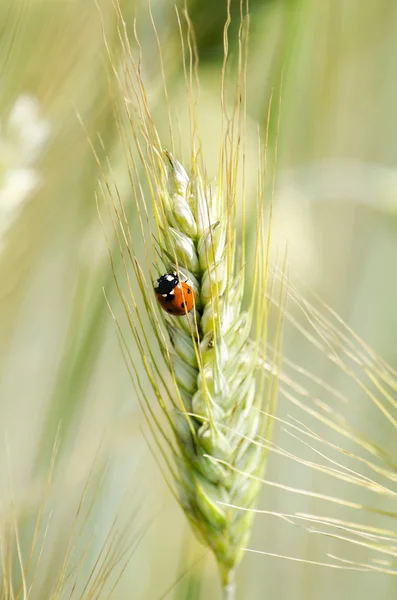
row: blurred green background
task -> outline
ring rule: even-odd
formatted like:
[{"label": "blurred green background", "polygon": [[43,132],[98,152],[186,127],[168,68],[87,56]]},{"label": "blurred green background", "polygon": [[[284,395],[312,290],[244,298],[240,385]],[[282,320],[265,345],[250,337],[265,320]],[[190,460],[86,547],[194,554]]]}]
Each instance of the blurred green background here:
[{"label": "blurred green background", "polygon": [[[217,574],[211,559],[192,538],[182,514],[168,490],[147,443],[144,423],[120,352],[113,322],[102,293],[103,286],[117,315],[121,313],[94,198],[101,175],[87,140],[88,133],[101,157],[108,156],[134,226],[133,199],[111,102],[102,26],[117,56],[117,20],[112,0],[98,0],[103,24],[95,2],[71,0],[2,0],[0,10],[0,532],[3,579],[2,597],[6,598],[4,572],[18,590],[21,579],[14,539],[19,539],[23,562],[27,561],[40,508],[44,511],[33,562],[39,561],[31,598],[106,597],[83,589],[89,575],[115,518],[126,549],[134,551],[114,593],[114,599],[218,598]],[[274,206],[273,249],[275,259],[287,251],[290,275],[321,295],[375,349],[395,366],[395,332],[397,327],[395,261],[397,249],[397,144],[397,4],[391,0],[251,0],[250,60],[248,74],[247,147],[247,196],[254,196],[257,176],[257,123],[263,136],[272,89],[276,106],[283,86]],[[397,590],[393,576],[335,570],[248,553],[240,569],[238,599],[271,599],[393,598]],[[222,38],[227,9],[223,1],[189,0],[188,7],[199,50],[201,91],[197,118],[209,175],[215,175],[221,129],[219,103],[220,71],[223,55]],[[251,548],[325,563],[327,553],[359,558],[359,552],[340,541],[313,536],[272,516],[257,516]],[[296,333],[287,326],[284,353],[350,396],[344,414],[355,426],[392,449],[395,438],[369,403],[362,403],[359,392],[329,369],[322,353],[303,349]],[[173,4],[165,0],[152,0],[152,9],[162,46],[171,102],[181,117],[180,137],[183,151],[188,157],[189,133],[184,118],[187,100],[183,77],[178,25]],[[144,58],[144,76],[157,127],[167,143],[166,118],[158,56],[146,0],[120,2],[131,35],[135,15]],[[335,480],[272,454],[267,478],[301,488],[336,494]],[[321,505],[312,499],[265,486],[260,506],[271,511],[321,512]],[[231,0],[230,61],[236,58],[239,3]],[[45,485],[57,430],[61,439],[51,485]],[[270,159],[276,141],[277,111],[273,111],[270,127]],[[288,451],[300,455],[300,444],[277,433]],[[71,577],[59,579],[66,553],[71,554]],[[293,414],[294,409],[281,397],[280,416]],[[347,508],[335,507],[335,516],[348,519]],[[350,492],[339,484],[337,494],[342,498]],[[362,521],[379,525],[371,514]],[[109,593],[117,572],[105,586]]]}]

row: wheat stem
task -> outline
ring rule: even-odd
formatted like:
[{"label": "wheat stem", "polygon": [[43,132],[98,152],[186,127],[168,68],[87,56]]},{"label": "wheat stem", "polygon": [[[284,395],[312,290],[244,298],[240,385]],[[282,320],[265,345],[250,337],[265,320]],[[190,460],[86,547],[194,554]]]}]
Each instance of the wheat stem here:
[{"label": "wheat stem", "polygon": [[235,584],[234,570],[233,570],[228,573],[228,577],[227,581],[223,586],[223,600],[234,600],[235,598],[236,585]]}]

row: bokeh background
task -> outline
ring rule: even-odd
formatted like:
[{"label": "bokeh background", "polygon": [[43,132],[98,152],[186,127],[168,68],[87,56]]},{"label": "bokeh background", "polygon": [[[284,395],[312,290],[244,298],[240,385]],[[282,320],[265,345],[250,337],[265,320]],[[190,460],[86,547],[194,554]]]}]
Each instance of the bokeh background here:
[{"label": "bokeh background", "polygon": [[[7,579],[18,591],[21,580],[17,547],[25,565],[35,540],[30,576],[35,574],[30,598],[106,598],[130,553],[129,561],[114,592],[113,598],[168,599],[218,598],[217,574],[212,560],[192,538],[182,514],[162,479],[118,344],[114,325],[104,297],[103,287],[117,315],[121,311],[94,198],[102,175],[86,138],[90,136],[102,157],[108,156],[131,218],[132,228],[137,227],[131,189],[111,100],[103,35],[117,51],[117,19],[112,0],[2,0],[0,10],[0,534],[4,599]],[[273,247],[275,260],[287,251],[290,276],[321,296],[378,352],[396,366],[397,290],[395,273],[397,184],[397,87],[396,83],[397,5],[391,0],[251,0],[250,61],[248,71],[247,140],[247,191],[254,195],[258,168],[257,134],[265,135],[269,99],[282,97],[279,136],[277,132],[278,111],[273,111],[269,132],[269,159],[272,164],[278,136],[277,178],[274,199]],[[238,598],[252,599],[385,598],[395,597],[397,585],[393,576],[333,569],[248,553],[240,569]],[[224,1],[190,0],[187,5],[194,28],[200,60],[201,93],[198,108],[198,122],[208,173],[215,175],[220,135],[219,91],[226,9]],[[372,404],[362,399],[359,390],[330,369],[322,353],[302,346],[299,335],[286,324],[284,353],[349,396],[343,410],[347,421],[392,449],[396,431],[386,427]],[[361,551],[338,540],[312,535],[273,516],[257,516],[251,548],[313,561],[326,561],[327,553],[359,560]],[[179,114],[181,147],[186,155],[190,136],[184,118],[187,103],[178,26],[173,2],[152,0],[152,10],[161,43],[171,103]],[[146,0],[120,1],[130,34],[135,16],[144,59],[144,77],[156,125],[165,140],[168,134],[158,53]],[[271,453],[267,478],[292,486],[361,499],[360,494],[295,462]],[[321,513],[323,505],[312,498],[265,486],[259,506],[270,511]],[[103,557],[120,558],[108,583],[93,590],[84,587],[104,545]],[[239,3],[231,0],[230,58],[236,55]],[[290,438],[283,439],[280,427],[275,439],[295,455],[303,455],[302,445]],[[280,397],[280,417],[297,411]],[[48,478],[55,440],[58,445],[51,483]],[[363,522],[384,526],[381,517],[361,516]],[[344,506],[332,509],[338,518],[350,518]]]}]

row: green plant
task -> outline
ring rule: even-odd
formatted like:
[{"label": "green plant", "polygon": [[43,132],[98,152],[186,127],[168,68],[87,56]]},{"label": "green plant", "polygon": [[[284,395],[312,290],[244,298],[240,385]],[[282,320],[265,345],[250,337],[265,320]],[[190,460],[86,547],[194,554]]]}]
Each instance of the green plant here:
[{"label": "green plant", "polygon": [[[120,199],[111,182],[105,181],[104,193],[109,205],[123,263],[127,292],[122,285],[120,274],[115,270],[116,284],[123,302],[130,330],[141,357],[140,363],[129,349],[125,328],[118,322],[118,329],[128,366],[149,425],[168,469],[167,477],[178,501],[198,538],[213,551],[218,564],[225,598],[234,598],[234,575],[251,533],[253,511],[240,512],[231,505],[238,504],[250,509],[256,505],[267,454],[266,446],[257,442],[257,438],[270,439],[277,394],[277,367],[280,357],[282,308],[275,311],[273,333],[269,333],[270,305],[267,297],[269,268],[270,222],[266,225],[261,174],[258,188],[256,238],[253,254],[248,259],[246,249],[244,176],[238,176],[240,163],[244,163],[244,93],[246,62],[247,21],[243,14],[239,32],[239,54],[233,106],[227,107],[228,22],[225,27],[225,55],[222,73],[222,115],[224,130],[219,155],[218,175],[215,182],[208,182],[196,124],[194,72],[194,42],[188,18],[187,45],[190,52],[190,68],[185,71],[191,115],[191,163],[188,172],[171,152],[164,149],[150,110],[139,62],[134,59],[125,29],[121,39],[125,55],[122,77],[110,54],[113,72],[126,103],[119,112],[120,130],[125,140],[126,156],[142,234],[143,260],[139,260],[138,250]],[[195,297],[194,310],[179,317],[157,310],[152,282],[160,275],[172,271],[191,282]],[[153,409],[147,383],[157,399],[163,419]],[[274,349],[269,358],[266,347],[272,334]],[[243,301],[244,291],[251,297],[247,305]],[[170,116],[171,144],[173,139],[173,124]],[[279,303],[283,304],[283,289],[281,285]],[[136,155],[140,158],[141,170],[137,168]],[[142,182],[142,170],[146,179],[146,187]]]}]

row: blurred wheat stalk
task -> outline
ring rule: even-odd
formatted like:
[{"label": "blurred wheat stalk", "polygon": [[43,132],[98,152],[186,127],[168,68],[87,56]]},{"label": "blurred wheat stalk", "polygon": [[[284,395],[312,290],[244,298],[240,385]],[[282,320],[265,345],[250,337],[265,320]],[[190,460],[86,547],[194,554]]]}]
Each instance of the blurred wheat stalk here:
[{"label": "blurred wheat stalk", "polygon": [[[113,343],[105,331],[103,316],[107,310],[100,289],[106,278],[102,265],[106,255],[97,215],[94,193],[97,182],[94,160],[76,115],[76,105],[89,132],[99,130],[110,151],[118,148],[117,135],[112,123],[100,53],[104,45],[97,6],[88,4],[25,1],[0,4],[0,58],[2,77],[0,97],[0,269],[2,284],[0,294],[0,391],[1,399],[0,484],[0,598],[91,598],[110,594],[139,538],[125,522],[131,518],[131,505],[123,515],[122,504],[108,517],[102,503],[109,493],[109,474],[105,468],[113,434],[103,437],[104,404],[96,390],[92,401],[92,383],[99,361],[100,339]],[[114,35],[115,14],[112,6],[104,2],[109,37]],[[87,402],[91,404],[90,415],[83,412]],[[132,514],[139,504],[132,503]]]}]

